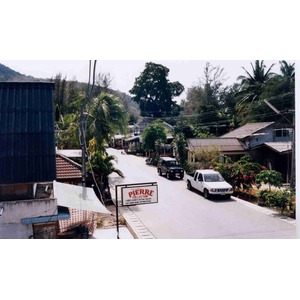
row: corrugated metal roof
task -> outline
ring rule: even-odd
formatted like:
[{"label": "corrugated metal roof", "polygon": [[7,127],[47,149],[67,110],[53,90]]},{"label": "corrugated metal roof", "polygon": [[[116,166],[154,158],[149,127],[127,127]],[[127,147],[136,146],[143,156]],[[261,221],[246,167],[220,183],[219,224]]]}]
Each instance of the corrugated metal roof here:
[{"label": "corrugated metal roof", "polygon": [[70,213],[68,212],[58,212],[58,214],[57,215],[45,216],[33,217],[29,218],[25,218],[21,219],[21,223],[24,224],[34,224],[45,223],[54,222],[56,221],[70,219]]},{"label": "corrugated metal roof", "polygon": [[265,145],[270,148],[281,154],[287,152],[291,152],[292,150],[292,142],[267,142],[259,146]]},{"label": "corrugated metal roof", "polygon": [[206,139],[188,139],[188,146],[189,150],[193,152],[200,148],[205,148],[213,146],[217,146],[220,150],[222,152],[245,152],[245,149],[238,139],[234,138],[208,138]]},{"label": "corrugated metal roof", "polygon": [[275,123],[276,122],[258,122],[254,123],[248,123],[220,137],[225,138],[238,138],[242,139],[252,135],[253,134]]},{"label": "corrugated metal roof", "polygon": [[58,154],[60,154],[66,157],[71,158],[81,158],[82,156],[82,150],[74,149],[57,149],[56,152]]},{"label": "corrugated metal roof", "polygon": [[54,83],[44,82],[0,82],[0,180],[0,184],[25,183],[35,182],[52,181],[56,178],[55,149],[54,124]]}]

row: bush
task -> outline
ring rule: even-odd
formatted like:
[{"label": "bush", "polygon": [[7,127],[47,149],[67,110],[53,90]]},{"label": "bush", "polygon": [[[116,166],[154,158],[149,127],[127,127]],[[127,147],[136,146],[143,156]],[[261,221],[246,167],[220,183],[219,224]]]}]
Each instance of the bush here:
[{"label": "bush", "polygon": [[287,190],[281,191],[283,190],[262,190],[257,193],[256,197],[258,198],[258,204],[262,206],[266,206],[273,207],[280,209],[282,215],[287,208],[288,205],[291,211],[295,208],[295,195],[294,193]]},{"label": "bush", "polygon": [[273,192],[268,190],[260,190],[256,195],[256,196],[258,200],[258,205],[262,206],[266,206],[269,207],[270,205],[270,200],[272,197]]},{"label": "bush", "polygon": [[215,169],[219,171],[227,182],[228,182],[235,188],[233,189],[237,191],[241,189],[244,190],[248,190],[252,189],[252,186],[255,185],[255,180],[256,174],[260,173],[262,167],[258,163],[252,162],[250,158],[246,156],[242,158],[237,162],[233,163],[229,161],[230,162],[224,163],[219,163],[215,164]]},{"label": "bush", "polygon": [[282,187],[283,183],[282,174],[276,171],[272,170],[262,170],[256,177],[256,184],[257,182],[259,189],[262,183],[264,183],[269,185],[269,190],[271,190],[271,186],[274,186],[279,188]]}]

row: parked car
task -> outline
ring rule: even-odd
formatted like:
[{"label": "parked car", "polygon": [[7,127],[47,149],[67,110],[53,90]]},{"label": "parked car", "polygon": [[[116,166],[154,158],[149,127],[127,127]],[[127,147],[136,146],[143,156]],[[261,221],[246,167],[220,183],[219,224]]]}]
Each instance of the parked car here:
[{"label": "parked car", "polygon": [[183,179],[184,177],[184,170],[180,165],[178,161],[174,158],[168,157],[160,157],[157,164],[157,172],[158,172],[160,176],[165,175],[169,179],[179,177],[177,178]]},{"label": "parked car", "polygon": [[191,174],[185,174],[185,180],[187,184],[187,188],[190,190],[194,189],[199,191],[205,195],[203,196],[207,199],[214,195],[223,196],[229,199],[233,193],[233,189],[231,185],[227,183],[219,172],[212,170],[198,170]]}]

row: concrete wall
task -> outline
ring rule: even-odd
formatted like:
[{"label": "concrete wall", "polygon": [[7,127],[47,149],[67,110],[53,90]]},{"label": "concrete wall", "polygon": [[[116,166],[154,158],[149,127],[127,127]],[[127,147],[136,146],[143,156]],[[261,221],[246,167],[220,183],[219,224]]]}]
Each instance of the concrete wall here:
[{"label": "concrete wall", "polygon": [[21,224],[21,219],[26,218],[36,217],[43,216],[49,216],[57,214],[57,203],[56,199],[35,199],[31,200],[26,200],[14,201],[0,202],[0,205],[3,209],[2,215],[0,217],[0,239],[26,239],[33,234],[32,226],[30,223],[29,225]]}]

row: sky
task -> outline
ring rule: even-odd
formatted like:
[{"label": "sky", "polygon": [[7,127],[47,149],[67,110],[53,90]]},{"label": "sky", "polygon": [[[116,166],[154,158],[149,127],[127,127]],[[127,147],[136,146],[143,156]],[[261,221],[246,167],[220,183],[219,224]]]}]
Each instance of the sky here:
[{"label": "sky", "polygon": [[[212,66],[218,66],[223,69],[224,77],[228,79],[223,83],[230,85],[237,81],[237,77],[241,75],[246,75],[245,71],[241,68],[243,67],[252,74],[252,70],[251,63],[255,62],[252,60],[97,60],[97,73],[110,73],[112,80],[111,87],[116,90],[127,93],[133,87],[135,80],[145,68],[145,63],[151,61],[165,66],[170,70],[168,78],[171,82],[178,81],[185,86],[185,91],[178,99],[185,98],[187,89],[197,84],[203,75],[206,62],[210,62]],[[14,70],[20,73],[33,76],[39,78],[48,78],[55,77],[56,74],[60,73],[69,80],[75,79],[84,82],[88,82],[88,72],[89,60],[0,60],[1,63]],[[279,60],[264,60],[265,64],[268,69],[274,62],[275,66],[271,70],[277,73],[280,72]]]}]

